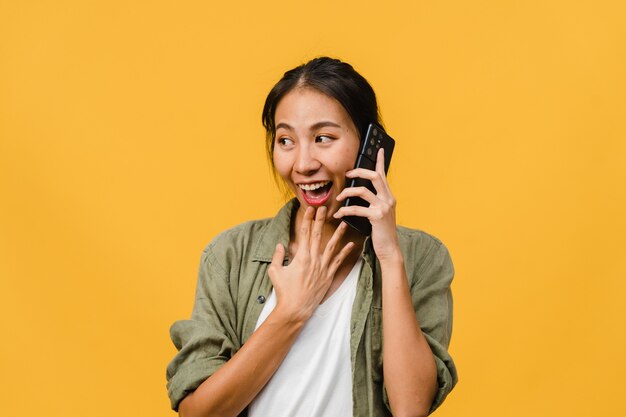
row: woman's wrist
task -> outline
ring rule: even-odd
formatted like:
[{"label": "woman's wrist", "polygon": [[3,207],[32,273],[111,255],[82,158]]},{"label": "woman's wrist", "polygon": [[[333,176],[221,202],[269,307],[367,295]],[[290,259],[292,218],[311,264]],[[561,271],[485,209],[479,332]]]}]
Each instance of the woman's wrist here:
[{"label": "woman's wrist", "polygon": [[288,328],[292,328],[295,330],[299,330],[303,327],[310,317],[312,313],[310,314],[302,309],[299,311],[294,311],[287,308],[278,303],[268,318],[268,321],[272,317],[271,321],[282,327]]},{"label": "woman's wrist", "polygon": [[404,257],[399,247],[399,246],[390,250],[386,250],[384,254],[376,254],[382,269],[391,268],[396,268],[400,267],[404,268]]}]

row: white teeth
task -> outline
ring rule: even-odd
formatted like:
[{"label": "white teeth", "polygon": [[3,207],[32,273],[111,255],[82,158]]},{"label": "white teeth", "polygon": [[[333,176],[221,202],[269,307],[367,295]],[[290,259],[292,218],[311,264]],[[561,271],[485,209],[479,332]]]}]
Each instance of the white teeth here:
[{"label": "white teeth", "polygon": [[302,190],[309,191],[315,190],[323,187],[329,183],[331,181],[324,181],[322,182],[310,184],[299,184],[299,186]]}]

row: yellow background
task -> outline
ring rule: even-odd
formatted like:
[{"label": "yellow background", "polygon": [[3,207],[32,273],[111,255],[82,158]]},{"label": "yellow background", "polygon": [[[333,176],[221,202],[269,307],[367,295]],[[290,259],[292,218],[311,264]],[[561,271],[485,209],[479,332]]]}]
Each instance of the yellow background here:
[{"label": "yellow background", "polygon": [[165,390],[165,367],[175,351],[168,337],[169,324],[190,314],[200,252],[213,235],[242,221],[273,215],[282,203],[265,161],[260,114],[265,95],[285,70],[321,54],[348,60],[372,83],[380,99],[384,120],[397,145],[390,176],[401,223],[433,233],[447,244],[455,262],[455,326],[451,349],[460,373],[460,383],[436,415],[440,417],[625,416],[626,324],[626,3],[622,1],[402,1],[232,2],[108,1],[1,1],[0,6],[0,385],[2,416],[172,416]]}]

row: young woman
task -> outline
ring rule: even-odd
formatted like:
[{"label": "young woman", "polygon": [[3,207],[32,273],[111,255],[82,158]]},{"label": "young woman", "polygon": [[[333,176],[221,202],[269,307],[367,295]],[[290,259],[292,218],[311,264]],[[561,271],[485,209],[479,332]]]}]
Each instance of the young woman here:
[{"label": "young woman", "polygon": [[[249,222],[222,233],[209,244],[202,255],[192,319],[174,323],[171,337],[179,352],[167,369],[168,389],[173,409],[185,417],[208,416],[424,416],[440,405],[457,381],[456,368],[447,351],[451,333],[452,305],[450,286],[454,271],[447,249],[439,240],[423,232],[395,225],[395,200],[385,177],[382,149],[375,170],[353,169],[360,143],[370,122],[380,122],[375,94],[368,82],[348,64],[323,56],[285,73],[268,95],[263,112],[269,158],[275,171],[295,196],[274,218]],[[367,238],[340,220],[346,216],[365,216],[372,224],[372,235]],[[345,188],[346,181],[355,177],[371,180],[376,190],[376,195],[365,188]],[[370,203],[369,207],[342,207],[347,197],[360,197]]]}]

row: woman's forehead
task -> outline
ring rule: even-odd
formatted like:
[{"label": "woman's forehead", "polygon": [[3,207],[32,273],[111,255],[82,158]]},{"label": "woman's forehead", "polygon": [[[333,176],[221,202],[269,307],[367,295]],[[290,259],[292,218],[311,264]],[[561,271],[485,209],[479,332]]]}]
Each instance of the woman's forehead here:
[{"label": "woman's forehead", "polygon": [[275,114],[275,124],[277,131],[279,128],[312,127],[344,127],[353,123],[347,112],[337,100],[313,88],[297,88],[292,90],[283,97],[277,106]]}]

